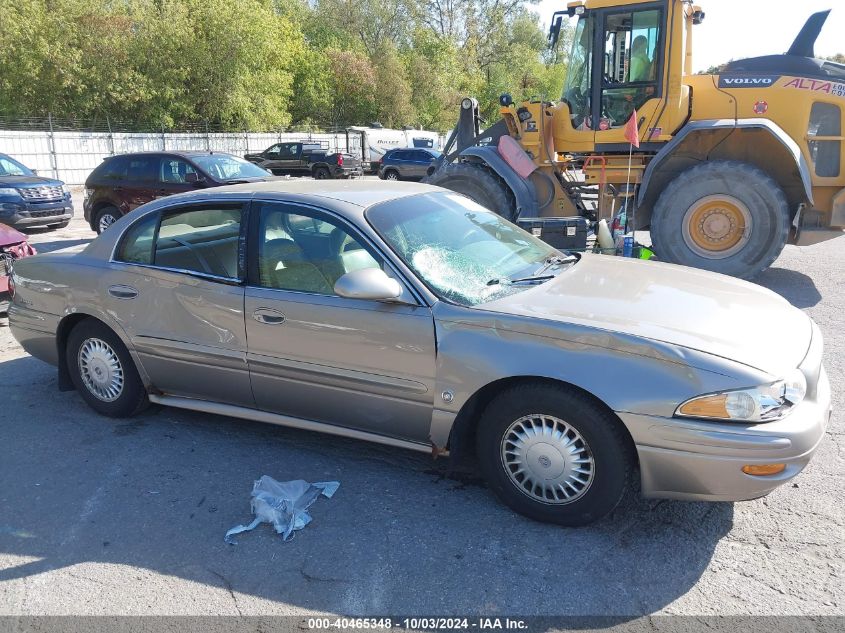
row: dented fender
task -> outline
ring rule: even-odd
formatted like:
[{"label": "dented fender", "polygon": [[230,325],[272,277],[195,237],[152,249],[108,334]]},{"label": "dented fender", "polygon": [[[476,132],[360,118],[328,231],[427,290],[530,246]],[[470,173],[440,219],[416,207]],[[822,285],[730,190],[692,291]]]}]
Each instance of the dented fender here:
[{"label": "dented fender", "polygon": [[591,394],[614,411],[671,418],[679,404],[696,395],[760,383],[771,378],[768,374],[746,366],[675,345],[581,325],[524,318],[439,302],[433,308],[438,349],[437,353],[434,409],[431,430],[432,445],[446,447],[456,419],[473,396],[483,388],[499,381],[517,378],[534,378],[558,381]]}]

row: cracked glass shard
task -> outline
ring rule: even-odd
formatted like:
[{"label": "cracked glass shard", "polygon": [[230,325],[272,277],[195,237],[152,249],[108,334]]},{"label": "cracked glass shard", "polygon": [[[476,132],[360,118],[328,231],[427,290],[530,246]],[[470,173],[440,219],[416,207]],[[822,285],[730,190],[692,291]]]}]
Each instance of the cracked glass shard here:
[{"label": "cracked glass shard", "polygon": [[263,522],[272,524],[277,533],[282,535],[283,540],[287,541],[293,538],[293,533],[304,528],[312,519],[307,510],[320,495],[331,498],[340,485],[337,481],[310,483],[303,480],[296,480],[285,482],[279,482],[264,474],[260,479],[255,481],[251,495],[251,510],[255,517],[250,524],[236,526],[227,531],[224,540],[231,544],[237,544],[233,536],[239,533],[252,530]]}]

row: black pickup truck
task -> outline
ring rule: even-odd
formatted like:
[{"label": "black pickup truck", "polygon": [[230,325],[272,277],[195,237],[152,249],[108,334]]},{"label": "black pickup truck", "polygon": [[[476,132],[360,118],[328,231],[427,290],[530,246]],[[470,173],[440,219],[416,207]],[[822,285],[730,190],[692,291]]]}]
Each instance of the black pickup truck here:
[{"label": "black pickup truck", "polygon": [[277,175],[310,175],[316,179],[348,178],[363,175],[363,171],[361,159],[347,153],[329,153],[321,144],[302,142],[286,142],[276,144],[257,154],[245,154],[245,159],[262,167]]}]

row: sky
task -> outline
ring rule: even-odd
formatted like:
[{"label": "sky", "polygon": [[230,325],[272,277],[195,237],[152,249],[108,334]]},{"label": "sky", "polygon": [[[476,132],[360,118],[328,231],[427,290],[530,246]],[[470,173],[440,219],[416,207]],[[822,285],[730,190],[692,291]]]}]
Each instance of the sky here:
[{"label": "sky", "polygon": [[[693,67],[696,72],[730,60],[786,52],[808,16],[815,11],[833,9],[816,43],[816,56],[827,56],[845,52],[845,2],[841,0],[802,0],[798,2],[782,0],[696,0],[706,15],[704,22],[693,30]],[[548,25],[553,11],[565,9],[568,0],[542,0],[533,9],[539,16],[541,23]]]}]

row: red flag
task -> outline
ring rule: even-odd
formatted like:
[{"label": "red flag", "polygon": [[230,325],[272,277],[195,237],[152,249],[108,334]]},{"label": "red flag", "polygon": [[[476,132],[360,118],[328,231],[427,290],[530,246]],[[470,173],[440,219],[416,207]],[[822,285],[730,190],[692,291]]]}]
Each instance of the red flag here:
[{"label": "red flag", "polygon": [[637,148],[640,146],[639,139],[639,134],[637,120],[637,112],[635,108],[630,119],[625,125],[624,136],[627,141]]}]

